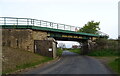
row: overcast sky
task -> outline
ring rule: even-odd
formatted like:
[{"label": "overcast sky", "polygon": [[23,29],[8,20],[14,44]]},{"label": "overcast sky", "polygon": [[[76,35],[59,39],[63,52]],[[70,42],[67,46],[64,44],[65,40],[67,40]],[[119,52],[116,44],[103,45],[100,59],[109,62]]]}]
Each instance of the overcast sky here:
[{"label": "overcast sky", "polygon": [[[0,0],[0,16],[9,17],[18,17],[29,18],[33,18],[43,20],[50,21],[58,23],[66,24],[70,25],[77,26],[81,27],[89,21],[93,20],[96,21],[100,21],[100,27],[102,32],[107,33],[110,37],[111,38],[116,39],[118,36],[118,1],[120,0]],[[66,43],[70,43],[72,42],[68,42]]]}]

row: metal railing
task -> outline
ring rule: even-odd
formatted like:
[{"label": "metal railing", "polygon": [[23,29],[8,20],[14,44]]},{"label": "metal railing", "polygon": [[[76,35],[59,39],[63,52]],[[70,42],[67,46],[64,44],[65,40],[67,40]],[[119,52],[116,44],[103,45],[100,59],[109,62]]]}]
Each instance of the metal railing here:
[{"label": "metal railing", "polygon": [[109,38],[109,35],[100,31],[97,32],[97,33],[102,36],[108,36]]},{"label": "metal railing", "polygon": [[[0,17],[0,25],[16,25],[17,26],[22,25],[33,26],[46,27],[56,29],[68,30],[73,31],[77,31],[81,28],[79,27],[77,27],[69,25],[57,23],[47,21],[34,19],[28,18],[22,18],[8,17]],[[106,36],[110,36],[100,31],[98,31],[99,35]]]},{"label": "metal railing", "polygon": [[77,27],[69,25],[57,23],[47,21],[34,19],[28,18],[22,18],[8,17],[0,17],[0,25],[14,25],[18,26],[21,25],[34,26],[45,27],[57,29],[68,30],[72,31],[76,31],[80,29],[80,27]]}]

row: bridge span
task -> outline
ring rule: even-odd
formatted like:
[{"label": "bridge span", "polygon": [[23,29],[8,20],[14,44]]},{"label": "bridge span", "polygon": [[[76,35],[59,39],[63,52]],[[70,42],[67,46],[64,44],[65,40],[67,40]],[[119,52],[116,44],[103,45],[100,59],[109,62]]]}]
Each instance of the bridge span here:
[{"label": "bridge span", "polygon": [[37,53],[39,53],[46,56],[55,57],[56,52],[56,45],[57,45],[55,40],[72,41],[77,41],[82,43],[83,47],[83,54],[87,53],[89,49],[88,47],[88,43],[90,40],[92,41],[100,37],[102,37],[102,35],[91,34],[87,33],[79,32],[76,31],[80,29],[80,27],[77,27],[69,25],[57,23],[41,20],[27,18],[23,18],[5,17],[0,17],[0,27],[2,27],[2,32],[3,32],[2,36],[3,40],[2,42],[3,46],[7,46],[16,48],[20,48]]}]

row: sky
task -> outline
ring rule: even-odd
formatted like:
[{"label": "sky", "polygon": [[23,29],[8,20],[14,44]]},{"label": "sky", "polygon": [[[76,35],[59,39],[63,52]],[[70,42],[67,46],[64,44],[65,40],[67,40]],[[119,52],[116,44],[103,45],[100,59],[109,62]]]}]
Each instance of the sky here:
[{"label": "sky", "polygon": [[[94,20],[95,22],[99,22],[100,20],[100,26],[101,30],[99,30],[109,35],[110,37],[110,38],[114,39],[118,38],[118,4],[119,0],[0,0],[0,16],[5,17],[9,17],[32,18],[41,20],[50,21],[52,22],[66,24],[75,26],[82,27],[89,21]],[[70,45],[75,44],[79,44],[75,42],[73,43],[69,42],[65,42],[66,44],[66,46],[70,47]]]}]

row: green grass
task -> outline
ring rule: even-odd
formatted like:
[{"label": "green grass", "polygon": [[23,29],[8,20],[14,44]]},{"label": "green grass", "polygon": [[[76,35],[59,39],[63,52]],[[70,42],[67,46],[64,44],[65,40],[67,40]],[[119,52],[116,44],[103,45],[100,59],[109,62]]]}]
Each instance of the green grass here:
[{"label": "green grass", "polygon": [[119,69],[120,63],[120,58],[119,58],[115,59],[115,60],[108,63],[108,67],[109,66],[116,72],[120,74],[120,67]]},{"label": "green grass", "polygon": [[43,60],[38,61],[34,62],[24,63],[25,64],[16,65],[16,68],[12,69],[13,68],[5,70],[3,73],[3,74],[7,74],[18,70],[27,68],[32,67],[34,67],[36,65],[41,64],[45,62],[47,62],[53,59],[54,58],[45,57],[45,59]]},{"label": "green grass", "polygon": [[[99,50],[93,51],[87,55],[92,56],[98,57],[104,61],[105,61],[106,65],[110,67],[114,72],[115,70],[115,72],[120,74],[120,68],[118,68],[118,64],[120,63],[120,58],[115,59],[117,58],[114,57],[118,57],[118,53],[119,54],[117,50],[111,49],[103,49]],[[103,58],[104,58],[104,59],[103,60]],[[119,66],[120,66],[120,65],[119,64]]]},{"label": "green grass", "polygon": [[91,56],[118,56],[118,51],[116,51],[112,49],[104,49],[100,50],[93,51],[87,55]]},{"label": "green grass", "polygon": [[61,57],[60,56],[62,55],[63,50],[61,48],[57,48],[57,56]]},{"label": "green grass", "polygon": [[75,48],[77,49],[70,49],[67,51],[73,52],[79,54],[80,54],[80,48]]},{"label": "green grass", "polygon": [[39,54],[32,53],[21,49],[16,49],[8,47],[3,47],[2,52],[3,50],[3,56],[4,56],[2,64],[2,74],[8,74],[14,72],[18,70],[27,68],[32,67],[36,66],[34,65],[43,64],[41,63],[47,62],[53,59],[54,58],[51,58],[39,55]]},{"label": "green grass", "polygon": [[95,58],[99,60],[103,63],[106,64],[110,69],[111,67],[111,70],[117,74],[120,74],[120,67],[119,69],[120,63],[120,58],[117,57],[119,56],[94,56]]},{"label": "green grass", "polygon": [[22,69],[34,66],[48,61],[53,59],[54,58],[44,57],[46,59],[38,61],[31,63],[26,63],[21,65],[17,65],[16,68],[18,69]]}]

